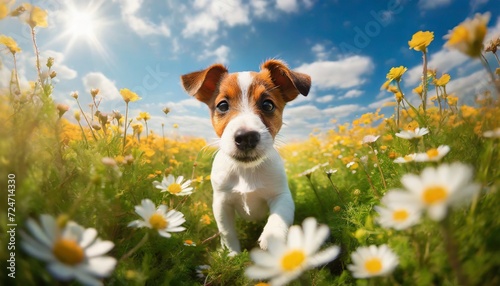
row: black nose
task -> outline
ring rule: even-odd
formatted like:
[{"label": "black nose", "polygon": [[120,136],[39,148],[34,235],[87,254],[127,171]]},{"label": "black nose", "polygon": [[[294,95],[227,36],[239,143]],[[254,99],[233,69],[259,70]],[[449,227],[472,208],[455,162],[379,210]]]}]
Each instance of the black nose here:
[{"label": "black nose", "polygon": [[256,147],[260,140],[260,134],[256,131],[250,131],[238,130],[235,134],[234,140],[236,145],[239,150],[246,151],[254,149]]}]

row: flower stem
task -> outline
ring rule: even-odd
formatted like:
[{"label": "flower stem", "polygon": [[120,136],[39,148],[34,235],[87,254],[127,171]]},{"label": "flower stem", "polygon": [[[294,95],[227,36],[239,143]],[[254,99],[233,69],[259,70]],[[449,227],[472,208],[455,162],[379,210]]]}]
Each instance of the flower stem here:
[{"label": "flower stem", "polygon": [[422,93],[422,103],[424,114],[425,115],[426,114],[427,94],[427,53],[425,49],[423,52],[423,77],[422,88],[423,86]]},{"label": "flower stem", "polygon": [[441,231],[443,236],[445,247],[450,265],[454,271],[459,285],[464,286],[469,285],[468,280],[465,274],[462,269],[459,257],[458,256],[458,248],[456,242],[453,237],[452,232],[450,228],[450,218],[448,217],[441,222]]},{"label": "flower stem", "polygon": [[323,199],[322,201],[321,199],[318,192],[315,187],[311,179],[310,175],[306,175],[307,178],[312,188],[315,195],[322,210],[323,218],[326,219],[327,210],[323,203]]},{"label": "flower stem", "polygon": [[383,183],[385,189],[387,189],[387,185],[386,182],[385,177],[381,168],[380,163],[378,157],[378,155],[375,156],[378,169],[382,179],[382,183]]},{"label": "flower stem", "polygon": [[149,232],[145,232],[147,233],[145,235],[137,245],[125,254],[118,260],[121,261],[122,261],[126,259],[132,255],[134,253],[141,247],[146,243],[149,237]]},{"label": "flower stem", "polygon": [[481,52],[480,58],[481,62],[488,73],[491,79],[492,83],[495,87],[497,92],[497,97],[500,96],[500,81],[498,84],[495,78],[495,76],[491,70],[487,61],[483,54]]},{"label": "flower stem", "polygon": [[89,145],[88,141],[87,139],[83,128],[79,120],[78,123],[78,124],[82,133],[82,135],[85,141],[87,148]]},{"label": "flower stem", "polygon": [[336,192],[340,201],[345,205],[345,204],[344,200],[343,200],[339,190],[334,184],[330,177],[328,177],[328,179],[330,182],[332,186],[332,187]]},{"label": "flower stem", "polygon": [[43,86],[41,74],[40,61],[39,56],[39,52],[36,41],[36,37],[34,28],[31,28],[31,33],[34,50],[36,58],[36,67],[38,75],[38,79],[43,92]]},{"label": "flower stem", "polygon": [[83,115],[84,118],[87,123],[93,137],[97,142],[97,138],[93,131],[93,129],[85,114],[85,113],[82,108],[78,100],[79,99],[76,99],[77,103],[82,115]]},{"label": "flower stem", "polygon": [[380,198],[381,197],[379,193],[373,184],[373,182],[366,169],[363,165],[364,164],[361,164],[364,172],[366,175],[370,186],[373,191],[374,195],[376,198]]},{"label": "flower stem", "polygon": [[128,102],[126,102],[126,109],[124,125],[124,132],[123,145],[122,154],[126,153],[125,152],[125,149],[127,136],[127,132],[128,124],[127,125],[128,117]]}]

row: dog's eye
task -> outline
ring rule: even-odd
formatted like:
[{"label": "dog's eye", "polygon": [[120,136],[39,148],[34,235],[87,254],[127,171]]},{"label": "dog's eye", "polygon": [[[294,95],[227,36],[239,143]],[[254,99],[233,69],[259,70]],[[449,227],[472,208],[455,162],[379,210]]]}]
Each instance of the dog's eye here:
[{"label": "dog's eye", "polygon": [[262,103],[262,107],[261,107],[264,112],[270,112],[274,111],[275,107],[274,103],[270,100],[266,100]]},{"label": "dog's eye", "polygon": [[221,113],[224,113],[228,111],[229,109],[229,104],[226,100],[222,100],[224,101],[219,102],[216,107],[217,111]]}]

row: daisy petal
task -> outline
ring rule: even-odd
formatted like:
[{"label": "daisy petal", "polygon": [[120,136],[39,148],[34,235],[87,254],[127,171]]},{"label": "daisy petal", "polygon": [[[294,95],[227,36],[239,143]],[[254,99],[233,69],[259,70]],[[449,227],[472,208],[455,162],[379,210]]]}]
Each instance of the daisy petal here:
[{"label": "daisy petal", "polygon": [[85,230],[83,234],[82,239],[79,244],[83,248],[85,248],[90,245],[94,241],[97,236],[97,232],[96,229],[92,228],[89,228]]},{"label": "daisy petal", "polygon": [[53,276],[59,280],[61,280],[65,281],[69,280],[75,276],[75,271],[73,268],[59,262],[54,262],[47,265],[47,269]]},{"label": "daisy petal", "polygon": [[84,250],[87,257],[93,257],[102,255],[106,253],[111,250],[114,246],[114,243],[110,241],[102,241],[99,240]]},{"label": "daisy petal", "polygon": [[106,277],[110,275],[114,269],[116,265],[117,261],[115,258],[107,256],[102,256],[104,257],[97,257],[89,259],[88,264],[88,271],[89,271],[93,274],[99,277]]}]

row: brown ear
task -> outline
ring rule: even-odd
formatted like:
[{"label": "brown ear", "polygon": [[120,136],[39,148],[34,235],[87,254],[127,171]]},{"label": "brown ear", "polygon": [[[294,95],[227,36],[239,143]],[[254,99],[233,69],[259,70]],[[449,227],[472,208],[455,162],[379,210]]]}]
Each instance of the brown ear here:
[{"label": "brown ear", "polygon": [[220,64],[215,64],[204,70],[194,72],[187,74],[181,76],[181,81],[184,88],[189,95],[194,96],[199,100],[207,104],[208,104],[218,87],[220,81],[225,74],[227,74],[227,68]]},{"label": "brown ear", "polygon": [[279,86],[283,93],[287,102],[292,100],[296,98],[299,93],[305,96],[307,96],[309,92],[311,84],[311,79],[308,75],[301,73],[292,71],[287,67],[285,63],[279,60],[267,60],[261,67],[262,69],[266,69],[270,71],[271,78],[275,85]]}]

